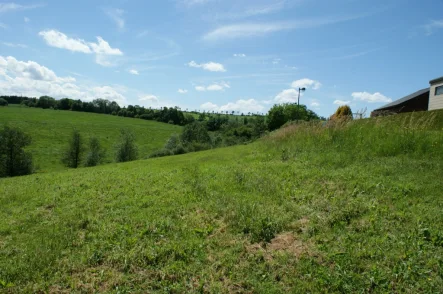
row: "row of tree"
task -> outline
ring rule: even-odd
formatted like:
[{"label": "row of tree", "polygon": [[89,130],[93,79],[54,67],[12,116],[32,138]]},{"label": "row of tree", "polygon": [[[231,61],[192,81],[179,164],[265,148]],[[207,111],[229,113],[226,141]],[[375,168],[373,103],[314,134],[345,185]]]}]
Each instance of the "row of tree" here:
[{"label": "row of tree", "polygon": [[[97,166],[102,163],[105,158],[106,150],[101,145],[97,137],[90,137],[87,150],[84,146],[84,141],[82,136],[79,131],[74,130],[72,134],[65,152],[63,153],[62,162],[66,167],[73,168],[77,168],[83,165],[87,167]],[[115,162],[124,162],[136,160],[138,156],[138,149],[135,143],[135,135],[130,130],[122,129],[120,132],[120,138],[115,147]],[[86,151],[86,157],[85,158],[85,151]]]},{"label": "row of tree", "polygon": [[[233,119],[226,115],[222,115],[209,112],[205,112],[199,113],[197,119],[190,113],[183,112],[179,107],[165,107],[158,109],[147,108],[137,105],[131,105],[121,108],[117,102],[99,98],[89,102],[65,98],[58,100],[48,96],[43,96],[39,98],[33,98],[18,96],[0,96],[0,98],[11,104],[22,104],[30,107],[49,108],[63,110],[80,111],[115,115],[125,117],[138,118],[146,120],[151,120],[183,126],[198,121],[205,122],[209,131],[216,131]],[[325,119],[320,117],[314,112],[308,109],[305,105],[300,105],[288,103],[273,106],[268,113],[267,122],[263,116],[255,115],[251,117],[261,118],[270,131],[277,129],[289,121],[296,120],[304,120]],[[236,116],[237,119],[245,116]]]},{"label": "row of tree", "polygon": [[[4,126],[0,131],[0,177],[11,177],[32,174],[34,170],[32,155],[24,149],[31,144],[31,137],[19,129]],[[76,130],[74,130],[62,157],[61,161],[66,167],[73,168],[77,168],[81,166],[88,166],[86,167],[96,166],[103,163],[106,152],[96,137],[90,137],[87,148],[84,147],[84,143],[82,135]],[[120,134],[120,138],[115,147],[115,162],[124,162],[136,160],[138,156],[138,150],[135,141],[135,136],[130,130],[121,130]]]}]

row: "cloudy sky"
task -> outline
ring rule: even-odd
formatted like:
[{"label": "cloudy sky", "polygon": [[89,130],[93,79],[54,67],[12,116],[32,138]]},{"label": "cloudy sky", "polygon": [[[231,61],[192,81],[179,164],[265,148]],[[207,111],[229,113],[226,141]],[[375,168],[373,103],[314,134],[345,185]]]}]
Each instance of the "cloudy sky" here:
[{"label": "cloudy sky", "polygon": [[67,97],[85,100],[104,98],[117,101],[120,105],[135,104],[154,107],[177,106],[190,109],[250,112],[266,112],[274,103],[297,102],[298,87],[306,87],[307,91],[301,96],[301,102],[321,115],[328,116],[341,104],[350,104],[354,110],[366,108],[370,110],[428,86],[428,81],[443,75],[443,1],[439,0],[246,0],[129,0],[24,1],[5,2],[0,0],[0,94],[35,96],[48,95],[58,98]]}]

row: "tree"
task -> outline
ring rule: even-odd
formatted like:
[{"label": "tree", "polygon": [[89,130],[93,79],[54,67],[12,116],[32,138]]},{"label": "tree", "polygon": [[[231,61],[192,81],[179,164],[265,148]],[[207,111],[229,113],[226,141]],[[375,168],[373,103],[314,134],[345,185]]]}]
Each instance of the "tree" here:
[{"label": "tree", "polygon": [[63,155],[62,162],[66,167],[73,168],[77,168],[80,166],[81,160],[82,155],[84,150],[82,143],[82,139],[80,133],[76,130],[73,131],[73,132],[67,148]]},{"label": "tree", "polygon": [[37,107],[45,109],[52,107],[53,107],[56,105],[56,101],[54,98],[47,96],[41,96],[38,100],[36,106]]},{"label": "tree", "polygon": [[284,107],[281,105],[275,105],[269,110],[268,117],[268,126],[270,131],[280,128],[282,125],[286,123],[286,120],[284,111]]},{"label": "tree", "polygon": [[352,119],[353,117],[351,108],[347,105],[342,105],[344,106],[339,106],[335,113],[329,118],[332,120],[341,120]]},{"label": "tree", "polygon": [[24,151],[24,147],[30,145],[31,141],[30,136],[22,132],[21,130],[12,128],[5,126],[0,132],[0,177],[10,177],[31,174],[33,171],[32,158],[30,154]]},{"label": "tree", "polygon": [[91,167],[94,166],[99,165],[103,160],[105,155],[105,151],[101,146],[99,140],[95,137],[91,137],[89,143],[89,150],[87,154],[86,159],[85,166]]},{"label": "tree", "polygon": [[6,100],[2,98],[0,98],[0,106],[8,106],[8,104],[7,100]]},{"label": "tree", "polygon": [[208,144],[212,141],[206,127],[204,123],[200,122],[195,122],[185,126],[181,135],[181,141],[185,144],[190,144],[195,142],[199,143]]},{"label": "tree", "polygon": [[135,144],[135,135],[130,130],[126,130],[122,129],[120,132],[120,140],[117,145],[116,148],[116,162],[123,162],[132,161],[137,159],[138,153],[137,147]]}]

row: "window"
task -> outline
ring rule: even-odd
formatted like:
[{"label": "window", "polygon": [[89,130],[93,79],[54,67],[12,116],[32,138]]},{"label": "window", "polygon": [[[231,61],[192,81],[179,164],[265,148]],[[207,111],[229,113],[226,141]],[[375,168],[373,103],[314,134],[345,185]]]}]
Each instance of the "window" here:
[{"label": "window", "polygon": [[440,86],[436,87],[435,91],[435,95],[443,95],[443,86]]}]

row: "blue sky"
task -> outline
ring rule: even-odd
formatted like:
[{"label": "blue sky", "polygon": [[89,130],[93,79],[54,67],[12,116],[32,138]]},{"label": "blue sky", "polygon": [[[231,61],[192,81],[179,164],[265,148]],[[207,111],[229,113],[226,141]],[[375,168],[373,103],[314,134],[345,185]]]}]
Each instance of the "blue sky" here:
[{"label": "blue sky", "polygon": [[33,96],[49,95],[58,98],[66,97],[85,100],[104,98],[117,101],[120,105],[135,104],[154,107],[167,106],[214,111],[265,112],[275,103],[296,102],[298,87],[307,87],[300,101],[321,115],[330,116],[340,104],[350,104],[354,111],[367,108],[368,112],[389,102],[428,86],[428,81],[443,75],[443,0],[406,1],[402,0],[249,0],[131,0],[23,1],[0,1],[0,94],[13,94]]}]

